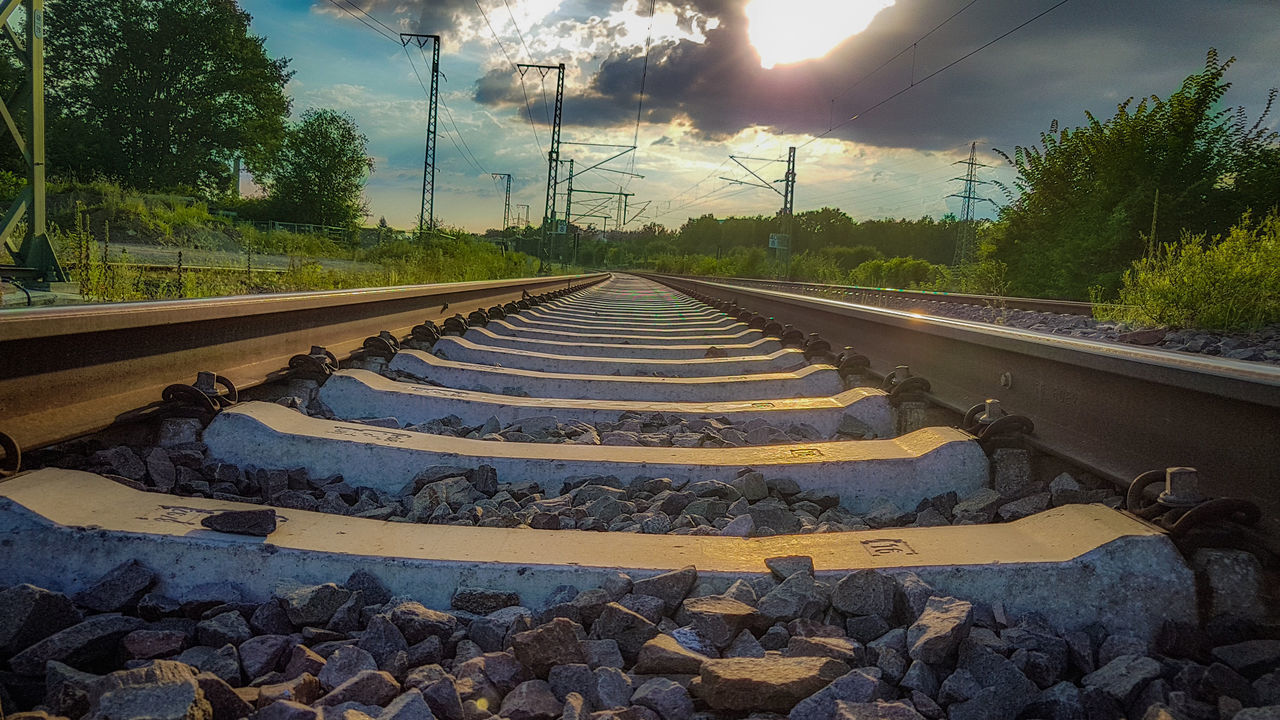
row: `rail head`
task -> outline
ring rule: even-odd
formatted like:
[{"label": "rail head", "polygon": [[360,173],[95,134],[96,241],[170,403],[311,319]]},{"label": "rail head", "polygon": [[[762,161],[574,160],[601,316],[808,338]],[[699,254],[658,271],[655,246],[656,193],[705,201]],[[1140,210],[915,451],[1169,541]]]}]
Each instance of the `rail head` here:
[{"label": "rail head", "polygon": [[[1086,302],[1052,299],[996,296],[953,292],[842,285],[797,281],[771,280],[748,278],[725,277],[713,279],[718,283],[777,290],[788,292],[810,291],[861,299],[872,297],[940,302],[1069,315],[1091,316],[1094,308],[1092,303]],[[690,280],[707,279],[694,276],[673,276]]]},{"label": "rail head", "polygon": [[40,447],[104,429],[123,415],[157,402],[167,385],[191,383],[199,371],[213,371],[242,389],[281,377],[291,358],[316,345],[326,348],[341,360],[362,347],[365,339],[386,330],[400,339],[415,325],[514,301],[522,297],[595,284],[610,276],[606,273],[383,288],[46,308],[0,312],[0,427],[24,448]]},{"label": "rail head", "polygon": [[1042,334],[992,325],[870,307],[830,299],[698,279],[648,275],[674,288],[737,303],[742,307],[820,335],[835,347],[847,345],[869,358],[872,370],[884,374],[903,364],[929,380],[934,401],[960,411],[992,398],[1011,411],[1031,417],[1036,427],[1032,443],[1120,483],[1147,471],[1174,466],[1197,467],[1213,495],[1248,498],[1263,507],[1265,532],[1280,542],[1280,496],[1274,492],[1280,473],[1280,367]]}]

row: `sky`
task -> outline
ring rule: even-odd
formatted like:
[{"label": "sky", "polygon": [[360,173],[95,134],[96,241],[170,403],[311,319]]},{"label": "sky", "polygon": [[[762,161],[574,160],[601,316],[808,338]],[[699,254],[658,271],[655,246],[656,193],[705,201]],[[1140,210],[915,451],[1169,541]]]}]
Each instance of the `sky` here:
[{"label": "sky", "polygon": [[[977,217],[991,217],[1007,199],[995,182],[1013,179],[1006,161],[993,151],[1034,144],[1054,119],[1066,127],[1085,124],[1087,110],[1104,119],[1130,96],[1169,95],[1184,77],[1202,68],[1209,47],[1237,60],[1226,76],[1233,86],[1223,103],[1258,117],[1270,88],[1280,85],[1280,8],[1274,0],[719,0],[239,0],[271,55],[289,57],[294,115],[314,106],[350,114],[367,136],[376,167],[365,188],[372,224],[383,216],[395,228],[416,225],[422,188],[430,51],[400,44],[399,32],[441,36],[441,73],[434,211],[439,224],[479,231],[502,225],[505,187],[491,173],[512,175],[512,218],[527,211],[536,226],[544,213],[550,128],[557,72],[517,71],[516,63],[565,65],[561,159],[575,162],[573,215],[580,225],[616,227],[618,191],[627,193],[626,228],[657,222],[674,230],[692,216],[774,214],[779,208],[788,147],[797,147],[795,211],[835,206],[856,219],[935,216],[961,211],[963,163],[976,142],[978,167]],[[619,152],[623,154],[593,170],[582,171]]]}]

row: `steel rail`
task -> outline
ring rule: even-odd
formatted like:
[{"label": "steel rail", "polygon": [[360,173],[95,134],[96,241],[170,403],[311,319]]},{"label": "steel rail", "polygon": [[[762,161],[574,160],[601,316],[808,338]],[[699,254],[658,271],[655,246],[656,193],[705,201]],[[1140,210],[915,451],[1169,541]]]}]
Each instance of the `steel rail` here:
[{"label": "steel rail", "polygon": [[[790,292],[807,291],[842,296],[837,299],[860,304],[874,304],[874,300],[903,299],[974,305],[1004,309],[1013,309],[1071,315],[1092,316],[1094,304],[1087,302],[1034,298],[1009,297],[934,291],[865,287],[805,282],[740,278],[706,278],[717,282]],[[691,280],[700,279],[695,276],[672,276]]]},{"label": "steel rail", "polygon": [[1280,538],[1280,367],[1040,334],[991,325],[856,305],[846,302],[696,279],[647,275],[675,289],[738,303],[741,307],[822,336],[835,347],[851,346],[870,359],[872,370],[883,375],[901,364],[930,381],[932,400],[960,412],[989,398],[999,399],[1006,410],[1031,417],[1035,425],[1032,443],[1048,452],[1080,464],[1120,484],[1143,472],[1173,466],[1196,466],[1208,494],[1250,499],[1263,509],[1262,532],[1276,544]]},{"label": "steel rail", "polygon": [[364,339],[387,329],[398,338],[406,336],[414,325],[521,299],[524,293],[535,295],[575,285],[592,285],[608,277],[607,273],[583,275],[363,289],[0,311],[0,429],[25,449],[38,448],[104,429],[120,419],[160,400],[162,389],[173,383],[191,384],[199,370],[216,372],[243,390],[284,376],[290,357],[321,345],[343,360],[362,347]]}]

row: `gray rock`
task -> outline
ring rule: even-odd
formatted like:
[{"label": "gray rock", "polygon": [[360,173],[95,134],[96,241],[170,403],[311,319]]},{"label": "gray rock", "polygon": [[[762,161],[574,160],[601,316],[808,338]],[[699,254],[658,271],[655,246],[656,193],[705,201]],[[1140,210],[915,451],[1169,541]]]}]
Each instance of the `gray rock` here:
[{"label": "gray rock", "polygon": [[595,676],[591,668],[585,664],[576,663],[557,665],[551,668],[548,674],[547,680],[556,698],[564,702],[570,693],[580,693],[584,698],[590,696],[596,681]]},{"label": "gray rock", "polygon": [[1030,452],[1026,450],[1013,448],[997,448],[993,454],[992,461],[994,468],[994,478],[993,483],[994,489],[1002,495],[1008,497],[1018,494],[1031,480]]},{"label": "gray rock", "polygon": [[307,705],[292,701],[282,700],[267,705],[249,717],[253,720],[319,720],[323,717],[321,713]]},{"label": "gray rock", "polygon": [[247,678],[252,680],[276,669],[285,653],[293,645],[290,636],[280,635],[261,635],[249,639],[241,643],[237,649],[243,670]]},{"label": "gray rock", "polygon": [[861,570],[850,573],[837,582],[831,593],[831,603],[834,608],[848,615],[873,615],[890,620],[894,615],[897,584],[892,577],[873,570]]},{"label": "gray rock", "polygon": [[846,621],[846,632],[848,636],[860,642],[867,643],[883,635],[891,629],[886,620],[877,615],[849,617]]},{"label": "gray rock", "polygon": [[805,572],[813,576],[814,568],[812,557],[807,556],[794,555],[765,558],[765,564],[777,579],[781,581],[798,572]]},{"label": "gray rock", "polygon": [[1051,506],[1058,507],[1069,504],[1082,503],[1085,499],[1085,489],[1073,476],[1064,472],[1055,477],[1049,484],[1049,490],[1051,497]]},{"label": "gray rock", "polygon": [[1211,653],[1214,658],[1244,675],[1254,675],[1280,666],[1280,640],[1268,639],[1256,639],[1214,648]]},{"label": "gray rock", "polygon": [[379,669],[376,661],[370,653],[356,646],[343,646],[328,657],[323,668],[317,676],[319,681],[326,691],[330,691],[364,671],[373,671]]},{"label": "gray rock", "polygon": [[924,611],[907,631],[908,654],[914,659],[933,664],[943,663],[950,657],[966,637],[973,621],[973,608],[971,603],[953,598],[934,596],[928,601]]},{"label": "gray rock", "polygon": [[1029,715],[1047,720],[1086,720],[1086,714],[1080,690],[1070,682],[1063,681],[1043,690],[1027,708],[1025,712]]},{"label": "gray rock", "polygon": [[434,715],[420,692],[415,689],[410,689],[402,694],[386,706],[382,713],[377,716],[377,720],[435,720]]},{"label": "gray rock", "polygon": [[547,682],[539,679],[525,681],[504,696],[498,715],[509,720],[552,720],[559,717],[563,710],[563,704],[556,698]]},{"label": "gray rock", "polygon": [[589,714],[585,696],[577,692],[568,694],[564,701],[564,709],[562,715],[562,720],[586,720]]},{"label": "gray rock", "polygon": [[632,693],[631,703],[652,709],[664,720],[689,720],[694,710],[693,702],[685,688],[668,678],[652,678],[641,685]]},{"label": "gray rock", "polygon": [[512,637],[517,633],[530,629],[532,625],[532,611],[527,608],[516,606],[504,608],[472,621],[469,630],[470,638],[486,652],[497,652],[509,645]]},{"label": "gray rock", "polygon": [[638,653],[634,671],[641,674],[697,674],[702,665],[708,658],[705,654],[696,652],[686,648],[670,635],[660,634],[643,644]]},{"label": "gray rock", "polygon": [[378,577],[363,569],[358,569],[352,573],[344,584],[345,588],[353,592],[360,592],[365,602],[371,605],[381,605],[390,600],[391,596],[390,592]]},{"label": "gray rock", "polygon": [[639,595],[632,593],[625,596],[618,601],[622,606],[644,617],[655,624],[659,622],[665,614],[665,603],[659,598],[648,595]]},{"label": "gray rock", "polygon": [[391,668],[395,667],[397,662],[397,654],[406,656],[400,662],[407,662],[408,643],[398,628],[383,614],[372,616],[365,630],[361,633],[358,648],[364,650],[372,657],[378,668],[395,674]]},{"label": "gray rock", "polygon": [[755,519],[749,514],[744,514],[735,518],[718,531],[718,535],[726,537],[749,537],[755,532]]},{"label": "gray rock", "polygon": [[277,526],[276,513],[274,509],[269,508],[261,510],[231,511],[221,512],[206,516],[201,520],[201,524],[205,527],[218,532],[250,536],[265,537],[274,532]]},{"label": "gray rock", "polygon": [[198,623],[196,627],[197,635],[200,644],[215,647],[220,647],[226,644],[239,645],[250,639],[253,635],[248,623],[238,611],[228,611]]},{"label": "gray rock", "polygon": [[351,591],[331,583],[293,588],[285,591],[279,597],[283,602],[286,613],[290,621],[296,626],[314,626],[321,627],[328,623],[337,609],[349,599]]},{"label": "gray rock", "polygon": [[753,634],[748,630],[743,630],[730,644],[723,653],[724,657],[735,657],[758,658],[765,657],[765,651],[763,647]]},{"label": "gray rock", "polygon": [[615,639],[588,639],[581,643],[588,666],[593,669],[600,667],[609,667],[622,668],[625,662]]},{"label": "gray rock", "polygon": [[150,720],[213,720],[213,708],[203,693],[192,669],[180,663],[161,660],[149,667],[115,672],[105,676],[97,689],[98,693],[90,710],[90,720],[109,720],[131,718],[146,718]]},{"label": "gray rock", "polygon": [[974,697],[982,690],[982,686],[970,672],[963,668],[958,668],[953,672],[940,684],[937,696],[938,702],[943,706],[965,701]]},{"label": "gray rock", "polygon": [[[954,720],[971,720],[1005,718],[1012,720],[1039,695],[1040,689],[1022,674],[1013,663],[982,645],[967,643],[962,647],[958,663],[960,667],[968,671],[981,687],[970,699],[952,704],[948,709],[948,717]],[[940,691],[940,702],[946,689],[947,681]]]},{"label": "gray rock", "polygon": [[789,712],[798,702],[812,695],[848,672],[848,665],[832,659],[811,657],[777,658],[766,657],[762,659],[735,658],[709,660],[703,664],[699,677],[701,699],[714,710],[763,711],[781,713]]},{"label": "gray rock", "polygon": [[130,448],[123,446],[118,446],[99,451],[90,457],[90,465],[108,467],[112,473],[132,480],[139,481],[143,480],[146,474],[146,464]]},{"label": "gray rock", "polygon": [[119,641],[127,634],[142,627],[146,623],[138,618],[106,614],[93,616],[83,621],[52,634],[29,646],[9,659],[9,667],[18,675],[39,676],[45,672],[45,666],[48,661],[55,660],[77,668],[90,666],[115,653]]},{"label": "gray rock", "polygon": [[389,617],[411,645],[420,642],[430,636],[435,636],[446,642],[458,628],[458,621],[454,616],[426,608],[418,602],[399,602],[389,609]]},{"label": "gray rock", "polygon": [[836,720],[925,720],[915,709],[905,702],[891,702],[877,701],[873,703],[850,703],[838,700],[832,717]]},{"label": "gray rock", "polygon": [[534,629],[515,634],[512,638],[512,649],[517,659],[532,670],[537,677],[545,678],[552,667],[563,664],[585,664],[587,659],[580,642],[585,636],[585,632],[581,626],[570,620],[563,618],[557,618]]},{"label": "gray rock", "polygon": [[419,690],[435,716],[441,720],[463,720],[463,706],[454,682],[454,678],[437,665],[430,665],[414,669],[408,675],[404,683],[405,687]]},{"label": "gray rock", "polygon": [[1251,708],[1246,708],[1241,710],[1235,714],[1232,720],[1280,720],[1280,705],[1272,705],[1274,706]]},{"label": "gray rock", "polygon": [[661,574],[633,582],[632,592],[637,594],[648,595],[659,598],[663,601],[665,611],[669,613],[673,612],[689,592],[697,580],[697,570],[692,566],[688,566],[679,570]]},{"label": "gray rock", "polygon": [[81,615],[70,600],[62,594],[27,584],[0,589],[0,655],[12,655],[60,631],[71,627],[81,622]]},{"label": "gray rock", "polygon": [[606,667],[601,667],[593,671],[596,680],[592,694],[588,699],[593,707],[600,709],[623,707],[629,704],[633,689],[631,679],[619,669]]},{"label": "gray rock", "polygon": [[1003,520],[1009,522],[1025,518],[1045,510],[1050,506],[1051,494],[1047,492],[1035,494],[1001,505],[998,511],[999,517]]},{"label": "gray rock", "polygon": [[1149,657],[1133,655],[1125,655],[1117,658],[1094,672],[1083,677],[1080,683],[1086,687],[1096,687],[1121,704],[1127,706],[1141,691],[1144,685],[1160,676],[1162,669],[1158,661]]},{"label": "gray rock", "polygon": [[590,635],[591,639],[611,639],[615,640],[622,655],[626,660],[634,660],[645,643],[659,634],[654,623],[616,603],[608,603],[593,624]]},{"label": "gray rock", "polygon": [[726,648],[743,629],[755,623],[757,616],[756,610],[749,605],[727,597],[711,595],[702,597],[686,599],[676,613],[675,620],[682,625],[690,625],[705,637],[717,648]]},{"label": "gray rock", "polygon": [[283,607],[278,600],[272,599],[258,606],[251,616],[249,621],[251,629],[257,634],[289,634],[294,632],[294,627]]},{"label": "gray rock", "polygon": [[933,697],[938,693],[939,685],[936,675],[930,666],[921,660],[914,660],[904,674],[900,683],[902,687],[921,692],[928,696]]},{"label": "gray rock", "polygon": [[1232,615],[1250,619],[1261,619],[1267,614],[1262,599],[1262,568],[1256,557],[1246,551],[1230,549],[1200,549],[1193,554],[1191,564],[1201,585],[1205,588],[1208,605],[1208,616]]},{"label": "gray rock", "polygon": [[882,682],[878,669],[874,668],[863,668],[853,670],[832,681],[829,685],[797,703],[789,714],[790,720],[829,720],[835,716],[837,702],[867,703],[893,697],[893,689]]},{"label": "gray rock", "polygon": [[212,673],[234,687],[238,687],[243,684],[243,679],[238,651],[235,646],[229,644],[218,648],[214,648],[206,646],[196,646],[189,649],[176,656],[173,660],[192,666],[202,672]]},{"label": "gray rock", "polygon": [[799,573],[789,577],[761,598],[756,607],[761,616],[770,621],[800,618],[819,618],[828,606],[827,592],[810,575]]},{"label": "gray rock", "polygon": [[772,528],[776,533],[785,534],[793,534],[800,531],[802,523],[795,513],[785,508],[759,503],[750,507],[749,511],[756,528]]},{"label": "gray rock", "polygon": [[327,694],[316,701],[315,705],[319,707],[336,706],[349,701],[368,705],[386,705],[400,693],[400,685],[389,673],[373,670],[364,670],[340,684]]},{"label": "gray rock", "polygon": [[[46,666],[44,681],[45,685],[44,704],[52,714],[70,717],[81,717],[88,713],[91,696],[96,696],[98,683],[102,682],[100,676],[79,671],[56,661],[49,661]],[[8,695],[0,692],[0,698],[9,706]]]},{"label": "gray rock", "polygon": [[1001,502],[1002,496],[996,490],[989,488],[981,488],[963,499],[955,505],[953,512],[958,521],[961,517],[977,519],[981,522],[989,521],[992,514]]},{"label": "gray rock", "polygon": [[828,657],[840,660],[851,666],[860,666],[865,664],[867,654],[865,649],[859,642],[843,637],[807,637],[792,635],[783,654],[789,657]]},{"label": "gray rock", "polygon": [[520,602],[519,595],[512,592],[463,587],[457,590],[451,600],[451,608],[480,615],[486,615],[505,607],[518,606]]},{"label": "gray rock", "polygon": [[74,596],[75,603],[96,612],[116,612],[134,606],[155,580],[155,574],[135,559],[118,565],[101,578],[92,586]]}]

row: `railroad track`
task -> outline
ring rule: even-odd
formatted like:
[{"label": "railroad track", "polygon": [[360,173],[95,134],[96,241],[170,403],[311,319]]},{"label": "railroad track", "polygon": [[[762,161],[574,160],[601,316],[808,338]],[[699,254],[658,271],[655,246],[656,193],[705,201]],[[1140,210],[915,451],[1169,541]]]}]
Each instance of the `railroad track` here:
[{"label": "railroad track", "polygon": [[[1007,334],[785,293],[689,279],[598,275],[388,290],[93,309],[56,309],[0,322],[0,350],[27,349],[32,365],[6,359],[0,392],[9,471],[25,447],[28,468],[0,483],[0,566],[10,584],[0,622],[5,711],[39,705],[62,716],[173,717],[349,717],[542,720],[683,720],[775,712],[797,719],[1049,717],[1183,717],[1280,703],[1280,645],[1266,584],[1271,510],[1259,479],[1274,479],[1274,378],[1221,372],[1195,390],[1252,417],[1261,439],[1242,438],[1246,458],[1184,439],[1207,482],[1161,454],[1177,442],[1125,444],[1140,430],[1075,426],[1069,382],[1036,375],[1080,346],[1044,348]],[[1105,353],[1075,371],[1165,385],[1202,369],[1167,365],[1154,377],[1122,365],[1136,358]],[[1100,398],[1090,418],[1130,422]],[[1253,478],[1220,477],[1221,469],[1260,468]]]},{"label": "railroad track", "polygon": [[[717,279],[725,283],[802,294],[814,294],[853,303],[876,306],[890,305],[894,303],[920,301],[979,306],[989,308],[1027,311],[1092,317],[1094,304],[1087,302],[1034,298],[1010,297],[940,291],[912,290],[843,285],[796,281],[787,281],[732,277]],[[686,279],[695,279],[695,276],[677,276]]]}]

